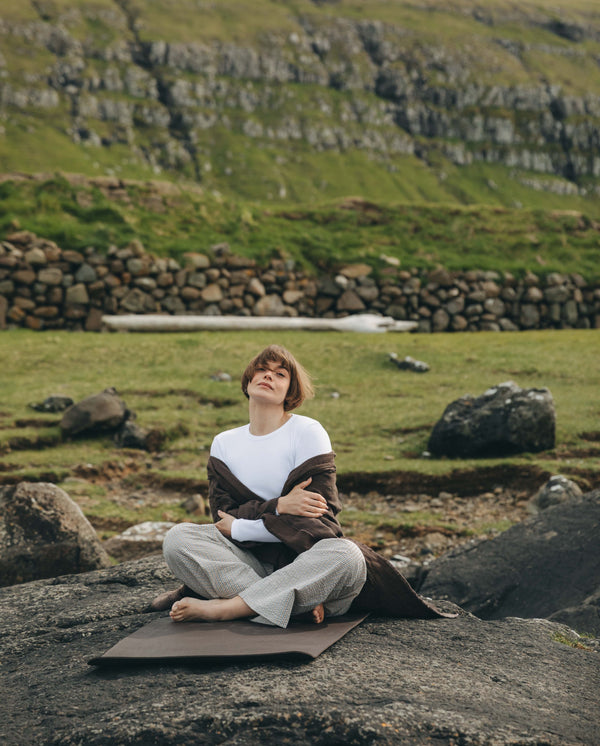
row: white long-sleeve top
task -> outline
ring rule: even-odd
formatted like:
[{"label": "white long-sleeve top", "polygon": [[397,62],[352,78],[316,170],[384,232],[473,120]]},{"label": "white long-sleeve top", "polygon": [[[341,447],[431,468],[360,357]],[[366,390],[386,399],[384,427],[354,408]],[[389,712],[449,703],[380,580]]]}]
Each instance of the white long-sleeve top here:
[{"label": "white long-sleeve top", "polygon": [[[281,497],[281,491],[290,472],[309,458],[332,451],[329,435],[318,421],[302,415],[293,414],[286,423],[271,433],[261,436],[252,435],[248,425],[221,432],[213,439],[210,455],[223,461],[235,477],[258,496],[266,500]],[[234,519],[231,531],[232,538],[238,541],[279,542],[277,538],[265,528],[263,520]]]}]

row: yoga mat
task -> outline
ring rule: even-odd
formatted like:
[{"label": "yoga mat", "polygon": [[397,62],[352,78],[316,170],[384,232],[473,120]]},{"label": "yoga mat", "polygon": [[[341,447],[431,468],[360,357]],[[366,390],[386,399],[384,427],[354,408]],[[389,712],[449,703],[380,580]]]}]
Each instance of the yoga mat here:
[{"label": "yoga mat", "polygon": [[160,618],[146,625],[124,638],[102,655],[88,660],[89,665],[113,664],[120,661],[180,660],[185,661],[214,661],[282,656],[295,656],[314,659],[364,620],[368,613],[355,613],[326,619],[319,625],[307,622],[292,622],[287,629],[241,620],[218,622],[193,622],[175,623],[168,617]]}]

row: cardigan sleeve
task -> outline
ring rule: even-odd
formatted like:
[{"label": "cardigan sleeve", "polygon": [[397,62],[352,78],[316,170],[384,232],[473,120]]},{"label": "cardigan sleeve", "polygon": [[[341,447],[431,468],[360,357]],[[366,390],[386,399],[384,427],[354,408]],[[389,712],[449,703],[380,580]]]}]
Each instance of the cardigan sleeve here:
[{"label": "cardigan sleeve", "polygon": [[[321,539],[339,537],[343,535],[335,515],[339,512],[340,506],[335,480],[334,453],[313,457],[292,471],[287,479],[282,491],[285,495],[298,483],[312,477],[310,489],[322,495],[328,502],[328,511],[318,519],[291,515],[278,515],[276,511],[278,497],[266,502],[255,495],[233,476],[225,464],[216,458],[210,458],[207,467],[209,479],[209,499],[213,520],[218,521],[218,510],[222,510],[237,518],[246,518],[252,520],[262,518],[266,529],[281,542],[298,553],[304,551]],[[244,547],[256,542],[240,542]]]},{"label": "cardigan sleeve", "polygon": [[342,537],[343,533],[336,516],[341,507],[336,484],[336,473],[334,461],[334,453],[329,453],[309,459],[291,472],[282,491],[286,495],[295,485],[311,477],[312,481],[308,489],[320,494],[326,499],[328,506],[327,512],[318,518],[312,518],[287,514],[281,515],[266,513],[263,517],[266,528],[283,543],[298,553],[305,551],[321,539]]},{"label": "cardigan sleeve", "polygon": [[212,517],[215,522],[219,520],[218,511],[220,510],[238,518],[253,520],[259,519],[266,513],[276,513],[277,499],[264,500],[255,495],[234,478],[223,463],[215,459],[210,458],[207,467],[209,482],[209,503]]}]

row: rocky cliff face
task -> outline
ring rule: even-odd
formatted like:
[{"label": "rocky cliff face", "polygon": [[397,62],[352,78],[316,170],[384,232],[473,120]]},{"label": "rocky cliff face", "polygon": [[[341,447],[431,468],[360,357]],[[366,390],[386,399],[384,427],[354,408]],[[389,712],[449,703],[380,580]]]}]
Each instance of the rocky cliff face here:
[{"label": "rocky cliff face", "polygon": [[[7,52],[1,57],[0,108],[8,127],[35,127],[40,116],[66,131],[71,141],[92,149],[126,146],[130,163],[144,163],[158,170],[179,170],[201,181],[210,172],[235,187],[237,147],[311,150],[342,154],[359,150],[390,169],[398,156],[413,156],[433,168],[442,160],[460,166],[479,162],[509,165],[528,186],[572,193],[593,191],[600,180],[600,18],[513,11],[510,18],[479,10],[450,12],[434,6],[380,20],[351,17],[344,3],[334,4],[335,14],[300,13],[288,19],[287,29],[274,28],[241,41],[222,41],[202,34],[202,9],[190,14],[190,24],[198,24],[198,41],[177,41],[178,33],[161,34],[144,7],[117,0],[112,7],[84,3],[62,12],[50,2],[36,2],[37,19],[26,13],[0,22],[0,37]],[[275,172],[286,165],[281,154],[267,168]],[[24,51],[31,59],[27,66],[16,60]]]}]

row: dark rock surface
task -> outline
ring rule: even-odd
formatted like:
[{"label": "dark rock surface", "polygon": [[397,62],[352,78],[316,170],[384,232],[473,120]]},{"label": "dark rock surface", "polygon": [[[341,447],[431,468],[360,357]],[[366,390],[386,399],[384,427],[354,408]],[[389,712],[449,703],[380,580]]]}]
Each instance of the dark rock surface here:
[{"label": "dark rock surface", "polygon": [[61,489],[51,483],[30,483],[22,482],[17,485],[0,488],[0,586],[4,586],[76,572],[81,572],[109,566],[110,561],[99,540],[95,531],[77,504]]},{"label": "dark rock surface", "polygon": [[428,443],[428,451],[435,456],[447,456],[455,458],[496,457],[525,452],[537,452],[553,448],[555,444],[555,410],[552,396],[548,389],[522,389],[513,382],[506,382],[490,388],[479,397],[464,396],[448,405],[441,418],[434,427]]},{"label": "dark rock surface", "polygon": [[581,633],[600,634],[600,541],[598,530],[600,523],[600,490],[595,490],[576,500],[550,507],[533,517],[512,527],[495,538],[469,547],[457,549],[431,563],[418,591],[422,594],[446,598],[480,617],[497,619],[513,615],[554,619],[568,624]]},{"label": "dark rock surface", "polygon": [[115,430],[125,422],[129,415],[126,405],[119,397],[115,389],[110,387],[102,392],[85,398],[67,409],[60,422],[61,431],[65,437],[104,430]]},{"label": "dark rock surface", "polygon": [[116,432],[113,438],[114,443],[120,448],[130,448],[144,450],[148,450],[149,436],[149,432],[138,425],[131,419],[127,419]]},{"label": "dark rock surface", "polygon": [[[147,613],[149,601],[158,592],[176,585],[160,557],[152,557],[96,572],[34,582],[0,590],[1,690],[0,741],[8,746],[34,743],[39,745],[160,744],[253,744],[278,743],[311,744],[490,744],[592,744],[597,734],[597,693],[600,687],[599,658],[592,641],[578,640],[566,627],[542,620],[481,621],[466,613],[454,620],[398,620],[371,618],[311,663],[287,661],[202,666],[162,664],[99,670],[87,666],[87,661],[161,613]],[[563,635],[587,647],[576,649],[557,640]]]},{"label": "dark rock surface", "polygon": [[46,412],[51,412],[55,413],[64,411],[75,403],[70,397],[59,395],[52,395],[43,400],[43,402],[30,404],[31,408],[37,411]]}]

